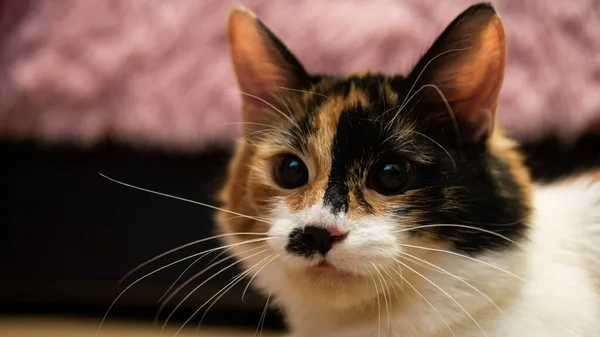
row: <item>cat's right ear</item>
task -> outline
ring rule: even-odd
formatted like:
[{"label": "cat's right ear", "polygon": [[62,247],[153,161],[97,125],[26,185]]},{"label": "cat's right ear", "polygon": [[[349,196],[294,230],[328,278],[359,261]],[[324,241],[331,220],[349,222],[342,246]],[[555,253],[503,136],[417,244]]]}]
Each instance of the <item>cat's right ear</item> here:
[{"label": "cat's right ear", "polygon": [[277,110],[287,113],[281,94],[288,94],[292,91],[285,89],[300,89],[309,82],[310,77],[299,62],[285,46],[253,13],[242,7],[234,7],[229,16],[229,40],[232,60],[243,102],[243,117],[245,122],[250,122],[254,125],[263,124],[270,124],[283,117]]}]

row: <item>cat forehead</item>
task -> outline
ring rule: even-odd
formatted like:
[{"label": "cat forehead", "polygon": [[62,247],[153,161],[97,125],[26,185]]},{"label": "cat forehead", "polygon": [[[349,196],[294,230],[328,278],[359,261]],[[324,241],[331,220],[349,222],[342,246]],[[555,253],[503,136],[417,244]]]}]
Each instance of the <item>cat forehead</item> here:
[{"label": "cat forehead", "polygon": [[[301,92],[301,98],[296,102],[291,102],[295,123],[290,123],[282,146],[291,147],[299,152],[321,157],[349,157],[353,154],[353,160],[364,159],[374,159],[356,154],[380,154],[396,152],[411,154],[411,159],[418,161],[428,161],[426,148],[420,151],[412,141],[415,137],[417,120],[410,110],[403,94],[405,90],[402,78],[396,77],[392,78],[377,74],[368,74],[343,77],[321,77],[307,90]],[[417,158],[414,152],[421,153]]]},{"label": "cat forehead", "polygon": [[[303,98],[306,102],[317,101],[322,104],[325,100],[330,103],[334,103],[341,108],[350,108],[359,105],[363,108],[382,106],[396,104],[399,97],[399,84],[403,83],[403,79],[399,77],[393,78],[379,74],[359,73],[341,77],[319,77],[315,84],[305,93]],[[378,113],[374,109],[373,114]]]}]

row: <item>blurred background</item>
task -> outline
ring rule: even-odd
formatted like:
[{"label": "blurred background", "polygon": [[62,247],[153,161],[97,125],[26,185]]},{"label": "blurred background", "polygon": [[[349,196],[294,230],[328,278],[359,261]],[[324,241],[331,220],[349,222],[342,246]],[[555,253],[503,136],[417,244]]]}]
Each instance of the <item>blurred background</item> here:
[{"label": "blurred background", "polygon": [[[51,336],[94,336],[101,319],[117,295],[138,278],[191,254],[216,247],[214,240],[183,249],[143,267],[120,284],[119,279],[139,264],[173,248],[212,235],[214,226],[210,209],[120,186],[99,176],[99,172],[128,183],[206,203],[214,203],[213,194],[221,182],[233,143],[239,135],[240,103],[228,54],[226,27],[227,13],[233,1],[213,0],[0,0],[0,257],[0,337]],[[600,164],[600,1],[576,0],[549,3],[543,0],[493,0],[507,31],[509,59],[497,122],[521,143],[536,179],[550,179]],[[476,1],[394,0],[268,1],[248,0],[240,2],[255,12],[288,46],[311,72],[332,73],[366,70],[405,74],[440,32],[457,15]],[[152,326],[163,294],[194,259],[190,259],[144,278],[126,291],[111,309],[99,336],[158,336],[162,324],[180,301],[167,329],[174,332],[240,271],[232,268],[215,276],[182,302],[183,297],[222,267],[214,267],[173,297]],[[204,318],[203,327],[229,327],[254,336],[266,299],[253,291],[240,298],[247,282],[242,282],[217,301]],[[191,266],[177,284],[208,266],[216,253]],[[281,329],[280,312],[269,309],[264,329]],[[188,323],[184,334],[193,335],[206,306]],[[236,336],[232,330],[200,330],[201,336]]]}]

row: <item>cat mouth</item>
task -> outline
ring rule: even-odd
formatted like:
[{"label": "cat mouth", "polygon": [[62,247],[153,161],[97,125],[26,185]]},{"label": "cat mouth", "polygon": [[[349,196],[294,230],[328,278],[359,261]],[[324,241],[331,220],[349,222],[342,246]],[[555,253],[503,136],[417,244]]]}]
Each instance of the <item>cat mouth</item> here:
[{"label": "cat mouth", "polygon": [[334,268],[334,266],[332,264],[325,260],[322,260],[316,267],[316,268],[327,269]]},{"label": "cat mouth", "polygon": [[320,276],[339,277],[345,277],[356,276],[356,274],[347,270],[340,268],[334,264],[324,259],[317,264],[309,268],[309,272],[312,274],[316,274]]}]

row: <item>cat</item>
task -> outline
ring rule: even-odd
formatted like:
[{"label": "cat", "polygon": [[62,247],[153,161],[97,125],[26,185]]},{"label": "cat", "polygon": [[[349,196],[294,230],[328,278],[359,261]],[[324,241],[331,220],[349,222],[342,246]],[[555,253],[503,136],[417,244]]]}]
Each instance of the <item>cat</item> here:
[{"label": "cat", "polygon": [[237,144],[220,197],[224,210],[217,214],[218,228],[249,275],[254,275],[253,284],[282,309],[292,337],[364,337],[369,336],[438,337],[509,337],[600,336],[600,173],[590,171],[546,184],[534,184],[516,143],[505,136],[495,120],[506,60],[504,25],[492,4],[482,3],[469,7],[448,25],[407,76],[363,72],[345,75],[310,74],[275,35],[248,9],[234,6],[229,17],[229,37],[232,60],[242,98],[244,134]]}]

